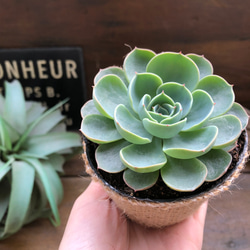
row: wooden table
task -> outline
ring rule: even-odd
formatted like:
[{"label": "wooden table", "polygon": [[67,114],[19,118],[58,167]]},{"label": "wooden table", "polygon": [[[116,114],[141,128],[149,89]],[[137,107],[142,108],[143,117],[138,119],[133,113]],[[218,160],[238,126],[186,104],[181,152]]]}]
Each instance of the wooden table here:
[{"label": "wooden table", "polygon": [[[207,214],[205,228],[203,250],[223,250],[227,249],[250,250],[250,164],[248,164],[243,172],[231,188],[230,192],[226,192],[210,201]],[[88,185],[90,181],[89,177],[86,177],[83,167],[83,163],[81,159],[76,158],[66,164],[65,168],[66,176],[62,178],[65,194],[64,199],[60,207],[61,224],[58,228],[53,227],[47,219],[41,219],[26,226],[19,232],[15,235],[3,241],[0,241],[0,250],[44,250],[57,250],[64,231],[70,211],[75,200],[85,189]]]}]

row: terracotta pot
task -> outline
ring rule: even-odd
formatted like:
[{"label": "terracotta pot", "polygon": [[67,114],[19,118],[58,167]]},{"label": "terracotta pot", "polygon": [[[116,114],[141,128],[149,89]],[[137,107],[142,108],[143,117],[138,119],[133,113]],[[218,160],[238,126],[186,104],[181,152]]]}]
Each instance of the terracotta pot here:
[{"label": "terracotta pot", "polygon": [[230,167],[226,173],[217,181],[209,183],[207,189],[199,193],[188,194],[185,197],[174,200],[155,200],[138,198],[125,193],[111,186],[103,177],[98,170],[96,162],[94,158],[95,148],[96,145],[85,139],[83,144],[84,148],[83,158],[85,162],[86,172],[91,175],[92,179],[101,183],[111,198],[120,210],[121,210],[132,220],[147,227],[156,228],[160,228],[178,223],[191,215],[199,208],[202,203],[209,199],[214,197],[222,192],[227,190],[234,180],[238,177],[248,158],[248,139],[247,132],[243,131],[242,135],[245,141],[244,145],[240,152],[238,161],[232,168]]}]

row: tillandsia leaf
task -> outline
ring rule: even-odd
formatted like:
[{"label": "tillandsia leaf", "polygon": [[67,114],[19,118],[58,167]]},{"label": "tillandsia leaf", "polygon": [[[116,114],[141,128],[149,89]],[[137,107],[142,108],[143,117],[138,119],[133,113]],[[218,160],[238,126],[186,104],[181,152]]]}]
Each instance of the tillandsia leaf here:
[{"label": "tillandsia leaf", "polygon": [[139,191],[148,189],[153,186],[157,182],[159,175],[159,171],[157,171],[149,173],[138,173],[130,169],[126,169],[123,174],[123,178],[125,183],[136,192],[137,191]]},{"label": "tillandsia leaf", "polygon": [[214,103],[212,99],[208,93],[202,90],[196,90],[192,92],[193,100],[193,104],[191,109],[187,116],[187,122],[184,127],[183,130],[184,131],[197,129],[201,127],[203,123],[209,119],[213,111],[214,107]]},{"label": "tillandsia leaf", "polygon": [[135,118],[123,104],[121,104],[116,107],[114,114],[114,120],[117,130],[122,136],[124,138],[128,141],[132,143],[139,144],[143,144],[150,143],[152,140],[152,135],[145,130],[141,121]]},{"label": "tillandsia leaf", "polygon": [[26,148],[26,151],[30,153],[39,155],[42,157],[55,153],[58,151],[69,148],[74,147],[80,147],[81,145],[79,137],[80,136],[76,133],[72,132],[68,132],[66,133],[50,133],[42,135],[39,135],[28,138],[28,139],[24,145],[24,148]]},{"label": "tillandsia leaf", "polygon": [[26,113],[25,99],[22,87],[19,81],[15,80],[11,83],[7,82],[5,82],[5,99],[4,112],[4,116],[7,122],[10,124],[21,134],[25,131],[27,126]]},{"label": "tillandsia leaf", "polygon": [[6,128],[6,133],[7,133],[10,140],[13,146],[13,143],[17,141],[20,137],[19,133],[6,121],[2,118],[4,122],[5,125],[4,125]]},{"label": "tillandsia leaf", "polygon": [[46,176],[48,177],[49,181],[53,186],[52,193],[57,204],[60,204],[63,198],[63,193],[64,195],[62,183],[59,176],[58,175],[52,164],[51,164],[49,160],[47,161],[42,161],[42,163]]},{"label": "tillandsia leaf", "polygon": [[57,203],[53,194],[53,184],[51,183],[49,178],[46,173],[43,167],[43,166],[39,160],[30,158],[31,159],[27,159],[26,157],[25,161],[34,167],[35,170],[39,178],[43,185],[47,198],[52,211],[53,217],[50,218],[52,223],[56,226],[60,225],[60,221],[59,212],[58,210]]},{"label": "tillandsia leaf", "polygon": [[30,165],[25,162],[20,161],[16,161],[12,163],[12,181],[10,199],[7,216],[5,224],[4,232],[0,237],[4,237],[8,235],[12,234],[18,231],[22,227],[26,217],[29,206],[30,201],[35,177],[35,171]]},{"label": "tillandsia leaf", "polygon": [[26,100],[27,119],[27,123],[28,125],[35,121],[35,120],[40,117],[39,116],[43,114],[43,113],[46,109],[46,107],[41,105],[41,103],[31,101],[27,102]]},{"label": "tillandsia leaf", "polygon": [[94,115],[89,115],[84,118],[81,125],[81,132],[90,140],[94,142],[99,144],[111,142],[116,141],[122,139],[122,137],[118,131],[117,130],[113,120],[110,119],[104,116],[100,115],[92,114]]},{"label": "tillandsia leaf", "polygon": [[114,75],[107,75],[100,79],[93,89],[93,98],[95,105],[99,111],[101,113],[105,116],[112,119],[114,116],[114,111],[117,105],[122,104],[123,104],[128,107],[130,107],[129,103],[128,102],[127,92],[127,88],[120,78]]},{"label": "tillandsia leaf", "polygon": [[182,130],[186,123],[187,119],[187,118],[173,124],[164,124],[155,122],[146,118],[144,119],[143,120],[143,125],[146,130],[152,135],[157,137],[165,139],[170,138],[175,136]]},{"label": "tillandsia leaf", "polygon": [[0,140],[1,146],[7,150],[11,150],[12,148],[11,138],[10,138],[4,119],[3,120],[1,116],[0,119]]},{"label": "tillandsia leaf", "polygon": [[180,159],[189,159],[197,157],[202,155],[208,152],[213,146],[217,137],[218,133],[218,128],[215,126],[209,126],[195,131],[181,132],[179,134],[174,137],[167,139],[163,140],[163,151],[168,155],[175,158]]},{"label": "tillandsia leaf", "polygon": [[200,75],[200,79],[204,78],[205,76],[212,75],[213,73],[213,67],[210,61],[208,60],[203,56],[202,56],[195,54],[190,54],[192,53],[185,55],[187,56],[193,60],[198,67],[199,69]]},{"label": "tillandsia leaf", "polygon": [[13,150],[15,151],[15,152],[19,150],[22,145],[28,137],[33,129],[39,124],[41,120],[42,120],[46,117],[51,113],[58,109],[59,108],[69,100],[67,97],[66,99],[60,102],[45,112],[40,116],[31,124],[29,126],[21,136],[19,140],[15,146]]},{"label": "tillandsia leaf", "polygon": [[7,173],[11,170],[11,166],[10,166],[14,160],[14,158],[10,158],[7,162],[2,162],[0,159],[0,181],[4,178]]},{"label": "tillandsia leaf", "polygon": [[129,82],[132,80],[136,73],[142,73],[146,71],[146,68],[148,63],[155,55],[155,54],[152,50],[136,48],[130,52],[125,58],[123,66],[124,69],[126,74],[129,81]]},{"label": "tillandsia leaf", "polygon": [[135,75],[130,84],[128,89],[128,93],[132,107],[135,112],[138,112],[138,107],[141,100],[144,95],[147,94],[151,96],[155,96],[157,88],[162,84],[162,81],[160,77],[154,74],[150,73],[139,73]]},{"label": "tillandsia leaf", "polygon": [[89,100],[82,106],[81,110],[80,114],[81,112],[81,117],[84,118],[88,115],[95,114],[101,115],[99,114],[101,114],[97,109],[94,103],[93,99],[90,100]]},{"label": "tillandsia leaf", "polygon": [[126,75],[123,69],[119,67],[113,66],[109,67],[108,67],[104,69],[101,69],[97,74],[94,79],[94,84],[96,85],[99,80],[104,76],[106,75],[110,75],[110,74],[118,76],[123,82],[127,87],[129,84],[128,80],[127,79]]},{"label": "tillandsia leaf", "polygon": [[65,157],[61,156],[63,155],[57,154],[53,154],[48,156],[48,160],[50,163],[50,164],[57,172],[62,173],[64,172],[63,167],[63,165],[65,161]]},{"label": "tillandsia leaf", "polygon": [[234,115],[240,119],[242,127],[242,129],[243,131],[246,127],[247,126],[249,117],[246,111],[240,104],[235,102],[235,104],[234,102],[231,108],[226,114],[230,114]]},{"label": "tillandsia leaf", "polygon": [[144,172],[144,173],[157,171],[158,170],[162,167],[164,166],[167,161],[166,155],[163,153],[162,148],[162,140],[157,138],[154,138],[152,142],[148,144],[143,145],[139,145],[133,144],[123,148],[120,152],[121,159],[124,165],[136,172],[140,173]]},{"label": "tillandsia leaf", "polygon": [[181,105],[183,110],[182,111],[182,117],[185,117],[191,109],[193,101],[191,92],[185,87],[185,84],[181,85],[181,84],[173,82],[169,82],[160,86],[157,90],[157,94],[161,93],[163,91],[170,97],[176,102],[179,102]]},{"label": "tillandsia leaf", "polygon": [[105,144],[99,145],[96,151],[96,155],[95,155],[97,163],[99,169],[101,169],[110,173],[117,173],[122,171],[126,169],[126,166],[121,162],[120,155],[120,150],[125,147],[129,145],[130,143],[124,140],[121,140],[116,142]]},{"label": "tillandsia leaf", "polygon": [[45,134],[49,132],[54,127],[63,120],[65,119],[65,116],[62,115],[60,110],[58,109],[49,114],[37,124],[34,128],[30,133],[30,136]]},{"label": "tillandsia leaf", "polygon": [[181,84],[185,84],[185,85],[190,91],[194,90],[199,80],[199,70],[196,64],[189,58],[180,53],[169,52],[165,52],[157,55],[148,63],[146,71],[154,73],[161,77],[164,83],[167,82],[177,82]]},{"label": "tillandsia leaf", "polygon": [[237,140],[241,133],[241,124],[240,119],[233,115],[224,115],[209,120],[206,124],[208,126],[216,126],[218,129],[218,134],[214,145],[213,146],[214,149],[223,148],[229,146]]},{"label": "tillandsia leaf", "polygon": [[206,154],[198,158],[201,161],[205,164],[208,171],[206,179],[206,181],[210,181],[208,182],[214,181],[221,177],[227,170],[231,163],[232,159],[232,158],[231,154],[228,153],[221,149],[212,149]]},{"label": "tillandsia leaf", "polygon": [[207,175],[207,171],[206,167],[202,162],[195,158],[186,160],[171,158],[173,157],[168,157],[168,161],[165,166],[161,169],[161,176],[163,180],[166,184],[168,186],[172,189],[179,191],[186,192],[194,191],[196,189],[205,181]]},{"label": "tillandsia leaf", "polygon": [[197,89],[201,89],[207,92],[212,98],[214,102],[215,103],[213,112],[211,116],[211,117],[215,117],[221,115],[225,113],[230,109],[233,104],[235,98],[232,86],[227,83],[222,77],[215,75],[211,75],[213,76],[208,76],[203,78],[198,84]]}]

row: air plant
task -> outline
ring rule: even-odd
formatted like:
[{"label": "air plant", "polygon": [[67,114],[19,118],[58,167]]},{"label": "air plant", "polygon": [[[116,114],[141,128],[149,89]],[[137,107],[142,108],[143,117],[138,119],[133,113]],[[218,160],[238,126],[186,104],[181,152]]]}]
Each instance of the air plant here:
[{"label": "air plant", "polygon": [[114,66],[100,70],[94,79],[93,98],[86,103],[81,110],[82,118],[81,131],[86,138],[99,145],[95,154],[98,168],[110,173],[116,173],[123,172],[123,179],[128,186],[136,191],[147,189],[155,185],[160,175],[166,185],[174,190],[185,192],[194,191],[205,182],[215,181],[223,175],[231,164],[232,158],[229,152],[234,147],[238,139],[248,122],[248,116],[240,104],[236,103],[233,88],[226,80],[219,76],[214,74],[212,65],[204,56],[171,52],[165,52],[157,54],[151,50],[135,48],[125,58],[122,68]]},{"label": "air plant", "polygon": [[64,100],[48,110],[38,102],[29,101],[25,101],[23,89],[20,83],[16,80],[11,83],[5,82],[5,97],[0,94],[0,239],[6,238],[20,230],[22,226],[35,220],[42,217],[50,218],[51,222],[56,226],[60,224],[60,218],[58,210],[58,206],[63,198],[63,189],[59,174],[63,172],[63,164],[65,160],[65,155],[69,155],[81,146],[80,137],[76,132],[65,132],[66,127],[63,121],[65,117],[61,114],[60,107],[68,100]]}]

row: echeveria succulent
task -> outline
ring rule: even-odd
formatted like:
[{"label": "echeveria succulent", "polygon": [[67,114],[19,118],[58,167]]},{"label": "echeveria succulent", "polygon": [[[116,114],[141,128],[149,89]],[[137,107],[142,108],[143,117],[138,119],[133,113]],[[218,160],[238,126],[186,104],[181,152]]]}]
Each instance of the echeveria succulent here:
[{"label": "echeveria succulent", "polygon": [[80,148],[81,144],[79,135],[74,132],[67,132],[64,122],[64,117],[59,109],[66,101],[61,102],[48,110],[38,102],[29,101],[25,101],[24,93],[21,85],[17,80],[11,83],[5,82],[5,97],[0,94],[0,239],[3,239],[17,232],[23,226],[38,218],[44,217],[48,217],[54,225],[60,225],[60,220],[58,206],[62,200],[63,196],[63,189],[59,174],[63,172],[62,166],[65,161],[64,154],[68,155],[73,153],[75,149]]},{"label": "echeveria succulent", "polygon": [[96,151],[96,160],[99,168],[107,172],[116,173],[124,171],[123,177],[126,184],[136,191],[147,189],[155,184],[160,175],[166,185],[175,190],[182,191],[193,191],[206,181],[214,181],[223,175],[231,163],[231,155],[227,152],[232,149],[241,133],[246,127],[248,120],[248,116],[240,104],[234,102],[235,98],[232,86],[228,84],[226,80],[219,76],[213,74],[212,64],[203,56],[170,52],[165,52],[157,54],[150,50],[135,48],[126,56],[122,68],[113,66],[99,71],[94,80],[93,98],[84,105],[81,111],[83,119],[81,126],[82,133],[90,140],[100,145]]}]

